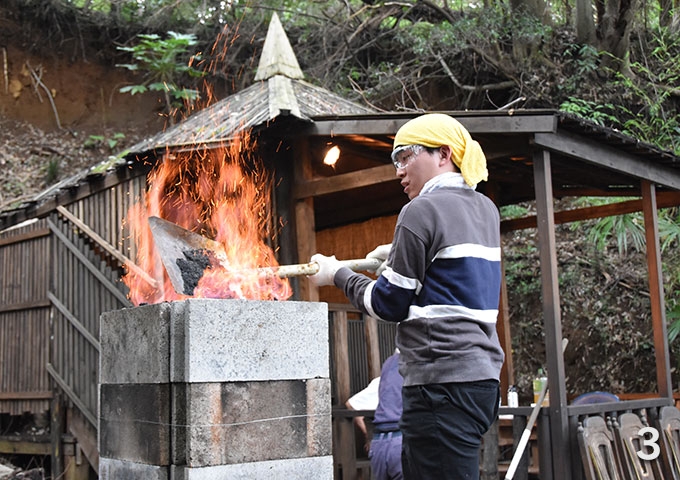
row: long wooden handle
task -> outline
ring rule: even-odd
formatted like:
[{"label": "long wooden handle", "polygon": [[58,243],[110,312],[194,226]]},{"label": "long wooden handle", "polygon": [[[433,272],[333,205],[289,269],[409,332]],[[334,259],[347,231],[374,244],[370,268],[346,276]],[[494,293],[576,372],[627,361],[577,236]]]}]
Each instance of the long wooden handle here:
[{"label": "long wooden handle", "polygon": [[[289,277],[307,275],[313,275],[319,272],[319,265],[315,262],[311,262],[304,264],[300,264],[284,265],[277,267],[259,269],[266,272],[270,272],[282,278]],[[378,259],[353,259],[349,260],[343,260],[339,262],[354,271],[376,270],[382,263],[382,261]]]}]

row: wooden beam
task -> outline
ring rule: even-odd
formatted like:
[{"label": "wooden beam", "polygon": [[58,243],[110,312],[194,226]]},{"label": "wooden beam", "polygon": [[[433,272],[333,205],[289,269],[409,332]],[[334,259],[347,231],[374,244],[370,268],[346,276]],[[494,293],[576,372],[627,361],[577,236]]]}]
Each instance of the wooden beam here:
[{"label": "wooden beam", "polygon": [[[555,223],[559,224],[598,218],[602,218],[615,215],[620,215],[642,211],[643,209],[643,203],[642,199],[637,199],[597,206],[561,211],[555,213]],[[520,218],[501,221],[501,231],[506,232],[529,228],[535,228],[537,224],[536,216],[529,216]],[[657,208],[666,208],[680,205],[680,192],[662,192],[656,194]]]},{"label": "wooden beam", "polygon": [[[562,332],[554,217],[552,187],[552,176],[549,152],[542,150],[533,153],[534,179],[538,225],[538,240],[542,289],[543,315],[550,400],[549,414],[550,418],[550,442],[552,447],[553,469],[552,475],[555,480],[571,480],[571,456],[563,353],[562,348]],[[550,479],[550,472],[540,473]]]},{"label": "wooden beam", "polygon": [[334,193],[367,186],[393,181],[398,181],[396,175],[394,166],[390,164],[338,175],[331,177],[318,178],[313,180],[306,180],[296,184],[293,190],[293,197],[297,200],[327,194]]},{"label": "wooden beam", "polygon": [[0,247],[10,245],[15,243],[19,243],[47,236],[50,234],[50,230],[47,228],[43,228],[25,233],[19,235],[9,236],[9,235],[4,238],[0,239]]},{"label": "wooden beam", "polygon": [[117,185],[124,181],[147,173],[152,167],[152,163],[145,158],[137,161],[131,166],[127,165],[120,167],[113,173],[88,175],[77,184],[59,189],[54,196],[20,209],[0,215],[0,230],[17,224],[25,220],[35,218],[41,218],[47,215],[59,206],[76,202],[93,194]]},{"label": "wooden beam", "polygon": [[68,384],[64,378],[57,371],[51,363],[47,363],[46,368],[48,373],[61,389],[75,405],[90,423],[93,427],[97,428],[98,424],[97,419],[94,413],[90,411],[84,403]]},{"label": "wooden beam", "polygon": [[16,311],[31,310],[45,308],[49,308],[51,305],[48,299],[42,299],[29,302],[20,303],[5,305],[0,305],[0,313],[14,312]]},{"label": "wooden beam", "polygon": [[55,307],[64,317],[80,334],[84,338],[99,352],[101,351],[99,340],[87,330],[87,329],[68,309],[65,305],[61,303],[57,297],[52,292],[48,292],[48,296],[50,300]]},{"label": "wooden beam", "polygon": [[154,288],[158,288],[158,282],[153,278],[149,274],[109,243],[75,215],[62,206],[55,207],[60,215],[72,223],[93,241],[97,244],[109,255],[118,261],[120,266],[124,265],[138,275]]},{"label": "wooden beam", "polygon": [[29,440],[4,436],[0,438],[0,453],[5,454],[11,454],[49,456],[51,453],[51,445],[49,440]]},{"label": "wooden beam", "polygon": [[345,403],[351,395],[350,382],[350,368],[348,348],[348,316],[346,311],[337,311],[333,313],[332,325],[334,350],[333,353],[334,359],[336,396],[338,405],[344,407]]},{"label": "wooden beam", "polygon": [[128,298],[94,265],[89,260],[66,236],[59,229],[52,221],[48,219],[48,224],[56,236],[67,248],[99,281],[104,287],[108,290],[125,306],[132,306],[132,304]]},{"label": "wooden beam", "polygon": [[659,239],[657,209],[654,184],[643,179],[641,186],[643,197],[643,210],[645,227],[646,251],[652,322],[655,351],[657,383],[660,396],[673,398],[673,388],[671,382],[669,351],[665,313],[664,292]]},{"label": "wooden beam", "polygon": [[88,462],[91,465],[95,472],[99,473],[99,455],[97,441],[97,429],[90,425],[83,415],[76,409],[71,408],[67,410],[67,427],[70,433],[74,435],[77,442],[76,447],[79,447],[85,455]]},{"label": "wooden beam", "polygon": [[[471,135],[491,133],[518,133],[555,132],[557,128],[557,118],[555,114],[548,113],[527,115],[513,115],[509,113],[502,115],[487,115],[471,114],[467,115],[461,112],[452,112],[451,115],[467,128]],[[364,135],[394,135],[405,122],[421,114],[411,114],[407,116],[403,115],[396,116],[382,115],[381,118],[323,119],[315,119],[314,125],[310,127],[308,134],[322,136],[335,136],[359,134]]]},{"label": "wooden beam", "polygon": [[14,392],[9,391],[5,392],[0,392],[0,401],[11,400],[44,400],[52,398],[52,391],[16,391]]},{"label": "wooden beam", "polygon": [[678,190],[680,190],[680,169],[674,168],[644,160],[636,156],[604,145],[580,136],[563,132],[558,133],[537,133],[534,137],[534,142],[536,146],[560,153],[579,160],[631,176],[631,184],[635,184],[637,179],[642,179]]}]

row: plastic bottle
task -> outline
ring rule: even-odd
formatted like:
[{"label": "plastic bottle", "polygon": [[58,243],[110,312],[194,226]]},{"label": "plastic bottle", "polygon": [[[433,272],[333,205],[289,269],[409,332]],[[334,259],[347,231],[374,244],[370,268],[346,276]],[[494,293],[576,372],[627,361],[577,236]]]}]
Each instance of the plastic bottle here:
[{"label": "plastic bottle", "polygon": [[510,385],[508,389],[507,397],[508,401],[508,406],[511,407],[517,407],[519,406],[518,397],[518,391],[515,385]]},{"label": "plastic bottle", "polygon": [[[534,405],[538,402],[540,394],[543,384],[547,384],[548,379],[544,372],[543,368],[539,368],[537,376],[533,379],[533,387]],[[549,392],[546,392],[542,406],[549,406]]]}]

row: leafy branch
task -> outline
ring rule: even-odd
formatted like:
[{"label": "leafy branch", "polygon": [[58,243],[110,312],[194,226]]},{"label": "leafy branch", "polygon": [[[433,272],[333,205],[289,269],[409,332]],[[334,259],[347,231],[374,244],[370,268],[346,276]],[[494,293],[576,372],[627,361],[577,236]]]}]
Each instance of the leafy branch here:
[{"label": "leafy branch", "polygon": [[174,109],[192,105],[200,96],[197,90],[179,85],[180,78],[184,76],[195,78],[203,77],[206,73],[191,66],[200,59],[200,55],[191,55],[187,54],[189,47],[197,45],[197,38],[192,34],[182,34],[170,31],[167,39],[162,39],[158,34],[138,34],[139,43],[131,47],[118,47],[118,50],[130,52],[135,63],[115,65],[129,70],[143,72],[144,81],[140,84],[127,86],[120,88],[121,93],[140,94],[149,91],[158,91],[164,93],[166,112],[170,115]]}]

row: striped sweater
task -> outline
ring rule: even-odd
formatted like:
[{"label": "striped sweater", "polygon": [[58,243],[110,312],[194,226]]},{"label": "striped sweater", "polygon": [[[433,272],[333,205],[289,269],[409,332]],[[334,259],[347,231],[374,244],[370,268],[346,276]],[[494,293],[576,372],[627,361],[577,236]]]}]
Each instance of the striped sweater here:
[{"label": "striped sweater", "polygon": [[335,276],[335,285],[342,290],[356,307],[376,318],[399,323],[397,330],[397,346],[400,350],[400,370],[406,386],[436,383],[465,382],[499,378],[504,356],[496,331],[501,277],[499,215],[493,202],[481,194],[444,176],[433,186],[428,182],[422,192],[403,208],[398,218],[386,269],[376,281],[345,268],[340,269]]}]

